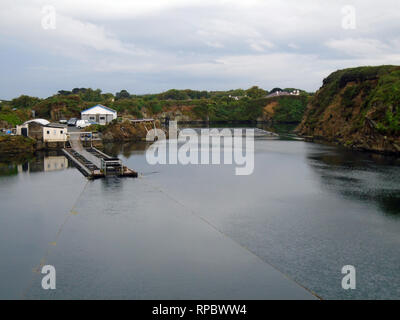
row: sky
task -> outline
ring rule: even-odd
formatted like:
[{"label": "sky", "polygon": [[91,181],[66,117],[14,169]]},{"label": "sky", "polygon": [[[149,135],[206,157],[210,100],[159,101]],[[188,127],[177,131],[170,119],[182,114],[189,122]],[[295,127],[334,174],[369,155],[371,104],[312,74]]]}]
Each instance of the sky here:
[{"label": "sky", "polygon": [[315,92],[321,85],[324,78],[337,69],[366,65],[400,64],[400,0],[348,0],[344,1],[314,0],[74,0],[0,0],[0,99],[9,99],[25,94],[43,98],[54,94],[59,90],[70,90],[77,87],[87,87],[113,93],[125,89],[133,94],[156,93],[170,89],[223,90],[241,88],[245,89],[255,85],[268,90],[275,87],[304,89]]}]

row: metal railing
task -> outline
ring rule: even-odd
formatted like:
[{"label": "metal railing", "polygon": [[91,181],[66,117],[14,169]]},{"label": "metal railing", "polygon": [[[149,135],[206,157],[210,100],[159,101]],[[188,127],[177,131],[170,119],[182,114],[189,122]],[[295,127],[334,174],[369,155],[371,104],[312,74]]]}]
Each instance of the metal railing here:
[{"label": "metal railing", "polygon": [[116,174],[123,174],[123,166],[122,161],[118,158],[101,158],[101,169],[104,173],[106,175],[107,173]]}]

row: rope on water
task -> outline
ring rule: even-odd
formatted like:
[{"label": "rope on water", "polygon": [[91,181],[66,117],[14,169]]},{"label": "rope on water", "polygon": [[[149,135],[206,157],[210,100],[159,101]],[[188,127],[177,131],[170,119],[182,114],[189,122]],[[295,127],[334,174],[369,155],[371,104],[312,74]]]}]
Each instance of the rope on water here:
[{"label": "rope on water", "polygon": [[[87,180],[82,190],[79,194],[68,214],[66,216],[63,222],[59,228],[57,232],[55,237],[54,242],[49,243],[49,245],[43,257],[40,261],[40,265],[35,268],[34,267],[33,273],[38,274],[42,273],[41,272],[41,268],[46,264],[47,259],[50,254],[52,250],[57,244],[57,242],[65,225],[66,225],[69,219],[72,215],[77,215],[76,206],[86,189],[90,181],[88,180]],[[35,275],[33,275],[30,282],[28,286],[23,292],[21,296],[22,299],[25,299],[28,292],[32,287],[34,282]]]}]

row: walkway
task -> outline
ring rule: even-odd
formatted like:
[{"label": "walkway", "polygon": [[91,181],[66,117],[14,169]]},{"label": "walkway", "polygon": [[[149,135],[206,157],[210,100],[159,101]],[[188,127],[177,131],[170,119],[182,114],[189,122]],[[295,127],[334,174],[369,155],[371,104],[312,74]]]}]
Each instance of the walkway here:
[{"label": "walkway", "polygon": [[71,135],[70,139],[70,143],[72,148],[73,149],[80,153],[81,155],[94,164],[99,168],[101,168],[101,160],[97,157],[90,153],[84,149],[78,135]]}]

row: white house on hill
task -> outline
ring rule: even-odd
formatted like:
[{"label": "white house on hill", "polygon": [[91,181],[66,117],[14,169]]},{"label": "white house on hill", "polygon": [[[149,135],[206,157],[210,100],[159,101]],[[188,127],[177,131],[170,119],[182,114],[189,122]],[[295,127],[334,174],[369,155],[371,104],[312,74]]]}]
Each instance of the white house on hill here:
[{"label": "white house on hill", "polygon": [[107,124],[111,122],[113,120],[117,118],[117,111],[107,107],[99,104],[81,112],[81,119],[84,120],[94,121],[100,124]]}]

